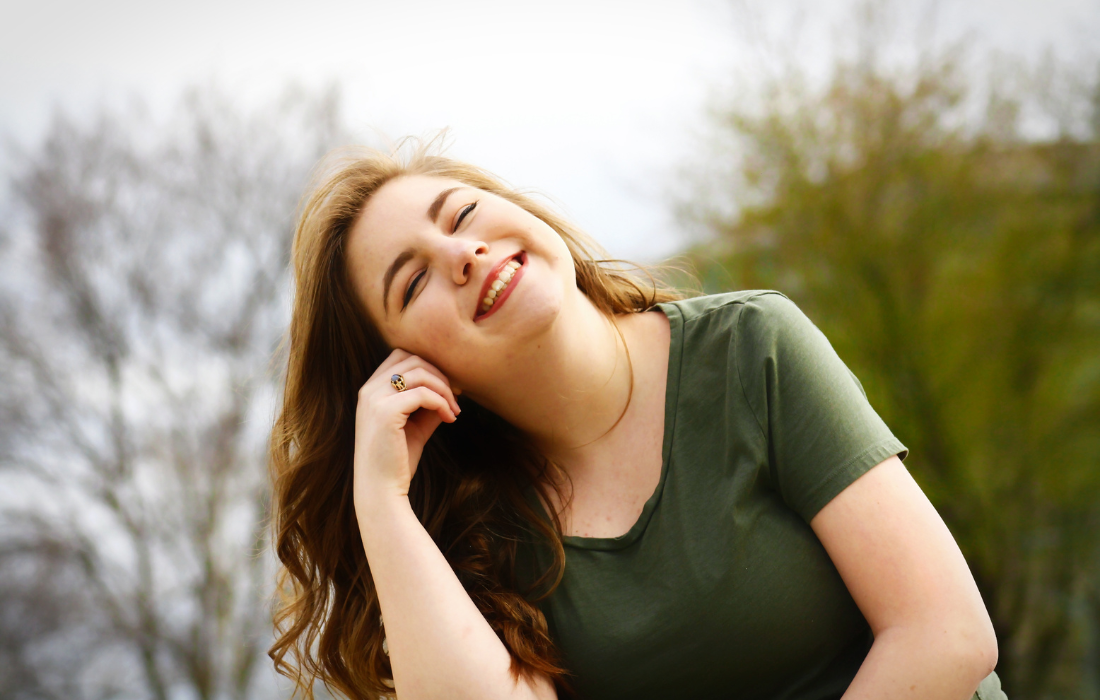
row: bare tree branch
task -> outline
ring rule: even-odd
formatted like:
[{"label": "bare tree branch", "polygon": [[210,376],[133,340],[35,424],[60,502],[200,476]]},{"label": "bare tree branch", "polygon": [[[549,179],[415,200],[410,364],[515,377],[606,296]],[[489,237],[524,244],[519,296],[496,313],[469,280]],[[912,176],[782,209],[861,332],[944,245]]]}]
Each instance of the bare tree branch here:
[{"label": "bare tree branch", "polygon": [[[92,125],[58,117],[41,147],[27,154],[11,189],[25,225],[0,252],[0,275],[20,282],[0,285],[0,489],[0,517],[11,526],[0,530],[0,564],[18,561],[20,575],[0,576],[0,595],[18,602],[0,617],[0,639],[19,627],[20,646],[0,644],[0,673],[16,680],[0,687],[0,696],[35,698],[168,698],[183,692],[203,699],[268,697],[272,686],[257,673],[271,634],[268,601],[273,581],[265,527],[264,427],[251,422],[274,393],[268,363],[286,321],[287,266],[294,208],[309,170],[323,152],[345,136],[335,93],[290,92],[274,104],[249,114],[214,90],[190,90],[172,122],[160,125],[135,116],[103,114]],[[38,572],[63,568],[70,586],[35,586]],[[77,624],[89,633],[69,638]],[[116,671],[105,675],[108,656]]]}]

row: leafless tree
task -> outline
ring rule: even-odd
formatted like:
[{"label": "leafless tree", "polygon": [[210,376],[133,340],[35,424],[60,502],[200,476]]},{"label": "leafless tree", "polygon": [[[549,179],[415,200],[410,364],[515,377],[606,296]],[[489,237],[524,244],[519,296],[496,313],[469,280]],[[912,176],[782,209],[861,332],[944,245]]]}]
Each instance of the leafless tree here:
[{"label": "leafless tree", "polygon": [[250,112],[216,89],[189,90],[171,119],[159,121],[138,110],[101,114],[95,121],[57,117],[41,145],[23,154],[10,187],[0,257],[0,698],[270,698],[275,682],[262,661],[271,637],[269,605],[274,570],[266,540],[264,443],[277,387],[272,367],[287,317],[289,244],[294,210],[310,168],[327,148],[345,139],[335,90],[317,94],[291,89],[276,101]]}]

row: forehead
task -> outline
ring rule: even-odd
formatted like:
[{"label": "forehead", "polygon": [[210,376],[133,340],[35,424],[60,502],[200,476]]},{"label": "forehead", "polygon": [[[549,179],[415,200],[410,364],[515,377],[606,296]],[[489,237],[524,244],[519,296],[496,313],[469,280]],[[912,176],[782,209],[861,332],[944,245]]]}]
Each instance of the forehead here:
[{"label": "forehead", "polygon": [[400,245],[400,239],[425,227],[434,225],[428,214],[428,209],[440,192],[451,188],[465,186],[461,183],[447,178],[421,175],[409,175],[395,178],[385,184],[369,198],[353,226],[351,233],[352,237],[364,239],[363,243],[372,248],[391,242]]}]

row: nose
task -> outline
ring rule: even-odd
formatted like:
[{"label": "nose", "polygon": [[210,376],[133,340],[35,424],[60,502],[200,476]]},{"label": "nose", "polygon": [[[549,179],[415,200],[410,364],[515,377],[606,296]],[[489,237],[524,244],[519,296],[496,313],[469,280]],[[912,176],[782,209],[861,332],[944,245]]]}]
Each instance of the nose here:
[{"label": "nose", "polygon": [[447,239],[447,249],[448,263],[451,269],[452,278],[456,284],[462,285],[468,282],[478,264],[479,257],[488,254],[488,245],[481,241],[454,237]]}]

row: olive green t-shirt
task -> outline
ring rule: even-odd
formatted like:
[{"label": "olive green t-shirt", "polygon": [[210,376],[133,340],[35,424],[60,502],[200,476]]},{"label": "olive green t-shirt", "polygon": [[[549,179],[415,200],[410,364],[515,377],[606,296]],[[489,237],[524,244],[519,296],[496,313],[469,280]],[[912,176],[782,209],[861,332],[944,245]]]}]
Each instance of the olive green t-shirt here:
[{"label": "olive green t-shirt", "polygon": [[[814,324],[785,296],[775,291],[744,291],[659,304],[671,328],[661,478],[637,521],[624,536],[613,538],[565,537],[566,565],[561,585],[540,604],[581,697],[600,700],[715,699],[820,700],[842,696],[873,642],[871,630],[808,523],[823,506],[873,466],[894,455],[906,456],[907,450],[869,405],[861,386]],[[539,564],[546,565],[546,551],[536,549]]]}]

